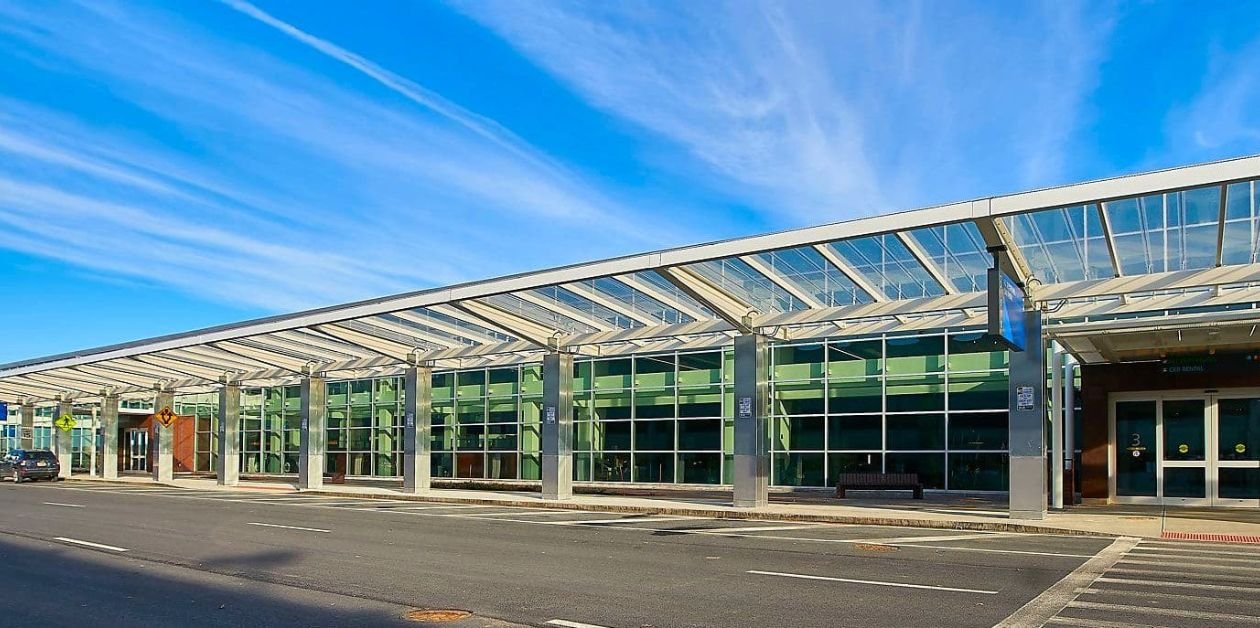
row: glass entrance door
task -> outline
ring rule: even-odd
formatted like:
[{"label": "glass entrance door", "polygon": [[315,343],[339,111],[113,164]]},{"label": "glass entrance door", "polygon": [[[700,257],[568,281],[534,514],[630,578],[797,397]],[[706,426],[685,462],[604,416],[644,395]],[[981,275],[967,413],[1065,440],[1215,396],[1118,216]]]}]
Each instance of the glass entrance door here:
[{"label": "glass entrance door", "polygon": [[1113,494],[1120,502],[1199,506],[1239,506],[1260,508],[1260,394],[1187,395],[1174,393],[1120,394],[1112,403],[1112,426],[1115,442],[1113,458]]},{"label": "glass entrance door", "polygon": [[124,444],[125,471],[148,471],[148,431],[144,429],[127,429]]},{"label": "glass entrance door", "polygon": [[1222,395],[1216,398],[1216,436],[1215,441],[1216,471],[1215,502],[1220,505],[1260,507],[1260,397],[1235,397]]}]

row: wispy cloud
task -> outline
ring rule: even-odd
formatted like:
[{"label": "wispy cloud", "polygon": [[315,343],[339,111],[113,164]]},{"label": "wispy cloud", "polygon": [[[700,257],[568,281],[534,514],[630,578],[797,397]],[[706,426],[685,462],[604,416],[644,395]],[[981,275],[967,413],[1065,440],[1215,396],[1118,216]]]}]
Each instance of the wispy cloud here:
[{"label": "wispy cloud", "polygon": [[959,3],[679,3],[529,3],[455,0],[456,7],[497,33],[596,105],[684,149],[709,186],[729,189],[755,206],[800,223],[850,217],[889,208],[991,190],[996,180],[1012,187],[1052,183],[1070,175],[1069,142],[1083,121],[1082,105],[1092,88],[1109,24],[1105,7],[1089,9],[1069,3],[1046,3],[1016,14]]},{"label": "wispy cloud", "polygon": [[[9,235],[0,245],[97,270],[156,282],[207,298],[270,310],[294,309],[631,251],[659,243],[621,216],[622,203],[495,123],[355,54],[276,19],[247,4],[235,2],[233,8],[313,48],[404,97],[405,101],[375,98],[341,74],[298,66],[255,48],[227,40],[174,16],[125,4],[50,5],[42,8],[0,5],[0,30],[14,59],[34,60],[50,73],[109,86],[102,105],[86,119],[13,98],[0,98],[0,220]],[[570,243],[564,247],[529,246],[546,236]],[[121,110],[136,124],[116,124],[107,112]],[[489,254],[507,247],[512,256]],[[623,226],[617,240],[606,235]]]}]

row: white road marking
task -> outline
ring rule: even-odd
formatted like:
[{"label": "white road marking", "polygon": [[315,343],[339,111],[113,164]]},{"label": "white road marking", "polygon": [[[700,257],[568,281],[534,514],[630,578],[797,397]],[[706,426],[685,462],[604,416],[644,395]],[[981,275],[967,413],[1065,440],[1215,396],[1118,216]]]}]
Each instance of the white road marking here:
[{"label": "white road marking", "polygon": [[1159,566],[1173,567],[1179,570],[1192,570],[1197,569],[1223,571],[1238,572],[1249,572],[1260,573],[1260,567],[1248,567],[1233,565],[1221,565],[1210,563],[1197,563],[1181,561],[1169,561],[1125,559],[1121,564],[1126,565],[1136,565]]},{"label": "white road marking", "polygon": [[549,625],[559,626],[565,628],[608,628],[603,626],[592,624],[555,619],[545,622]]},{"label": "white road marking", "polygon": [[1231,563],[1229,562],[1238,563],[1257,564],[1257,558],[1245,558],[1214,556],[1207,556],[1172,554],[1159,553],[1159,554],[1146,553],[1134,554],[1134,557],[1145,559],[1161,559],[1170,561],[1170,564],[1209,565],[1218,564],[1222,562]]},{"label": "white road marking", "polygon": [[1059,613],[1077,597],[1077,590],[1087,587],[1104,574],[1141,541],[1137,538],[1129,537],[1120,537],[1093,557],[1000,622],[993,628],[1017,628],[1029,626],[1040,626]]},{"label": "white road marking", "polygon": [[1074,608],[1122,613],[1146,614],[1189,619],[1199,619],[1215,621],[1227,621],[1254,624],[1260,621],[1260,617],[1247,615],[1161,608],[1144,606],[1074,601],[1067,605]]},{"label": "white road marking", "polygon": [[567,521],[555,521],[535,522],[541,525],[591,525],[644,523],[674,521],[691,520],[696,519],[693,517],[682,516],[668,517],[638,517],[628,516],[623,518],[613,519],[581,520]]},{"label": "white road marking", "polygon": [[[701,531],[712,534],[741,533],[775,531],[800,530],[825,527],[822,525],[798,525],[771,526],[753,527],[739,527],[717,528],[704,529]],[[753,539],[758,537],[749,537]]]},{"label": "white road marking", "polygon": [[998,591],[972,589],[905,583],[867,580],[852,579],[800,574],[754,570],[750,570],[745,573],[752,574],[834,582],[880,586],[953,592],[996,595]]},{"label": "white road marking", "polygon": [[963,534],[932,536],[917,536],[889,538],[874,538],[851,541],[855,543],[896,544],[906,544],[920,542],[971,540],[985,538],[1007,537],[1012,535],[1000,533],[974,533],[970,534]]},{"label": "white road marking", "polygon": [[245,524],[248,525],[263,527],[287,529],[325,533],[330,533],[332,530],[305,527],[282,525],[253,522],[249,522]]},{"label": "white road marking", "polygon": [[73,504],[52,502],[43,502],[44,505],[56,506],[60,507],[81,508],[86,508],[86,506],[77,504]]},{"label": "white road marking", "polygon": [[1187,575],[1192,575],[1195,580],[1207,581],[1230,582],[1246,581],[1260,584],[1260,579],[1251,576],[1218,574],[1198,572],[1191,574],[1182,571],[1178,571],[1125,568],[1120,565],[1107,572],[1111,574],[1133,575],[1144,576],[1166,576],[1183,577]]},{"label": "white road marking", "polygon": [[78,545],[117,552],[125,552],[130,551],[125,548],[118,547],[90,542],[66,537],[55,537],[55,540]]},{"label": "white road marking", "polygon": [[1222,591],[1252,593],[1260,594],[1260,587],[1247,587],[1232,585],[1220,585],[1197,582],[1183,582],[1126,578],[1099,577],[1096,582],[1137,585],[1146,586],[1191,589],[1214,590]]},{"label": "white road marking", "polygon": [[1181,593],[1160,592],[1141,590],[1111,589],[1103,589],[1092,587],[1079,591],[1079,593],[1123,597],[1141,597],[1148,605],[1152,599],[1165,599],[1176,601],[1207,602],[1216,606],[1227,604],[1241,604],[1251,606],[1256,605],[1256,601],[1252,599],[1231,598],[1216,596],[1193,595]]},{"label": "white road marking", "polygon": [[1106,621],[1100,620],[1090,620],[1071,617],[1055,617],[1050,619],[1047,623],[1062,624],[1073,626],[1077,628],[1174,628],[1166,626],[1158,626],[1148,623],[1138,624]]},{"label": "white road marking", "polygon": [[1248,550],[1234,546],[1229,549],[1205,549],[1185,547],[1163,546],[1150,546],[1142,545],[1134,550],[1143,555],[1154,553],[1172,553],[1205,554],[1228,556],[1249,555],[1260,557],[1260,551]]}]

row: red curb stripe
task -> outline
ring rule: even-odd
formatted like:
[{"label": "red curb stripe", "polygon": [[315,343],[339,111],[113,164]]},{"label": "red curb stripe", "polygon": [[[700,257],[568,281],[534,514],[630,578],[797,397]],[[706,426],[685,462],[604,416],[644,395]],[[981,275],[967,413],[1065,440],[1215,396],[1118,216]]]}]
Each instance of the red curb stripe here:
[{"label": "red curb stripe", "polygon": [[1222,534],[1209,533],[1177,532],[1166,531],[1162,533],[1161,539],[1174,540],[1188,540],[1227,543],[1256,544],[1260,544],[1260,536],[1252,535]]}]

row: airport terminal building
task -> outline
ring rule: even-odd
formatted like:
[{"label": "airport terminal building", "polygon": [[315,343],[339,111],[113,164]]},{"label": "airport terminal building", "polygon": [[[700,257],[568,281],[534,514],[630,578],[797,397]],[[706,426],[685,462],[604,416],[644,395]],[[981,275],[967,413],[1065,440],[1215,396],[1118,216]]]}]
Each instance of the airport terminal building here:
[{"label": "airport terminal building", "polygon": [[[829,487],[845,472],[915,473],[929,490],[1007,492],[1013,516],[1037,518],[1048,508],[1083,500],[1260,509],[1260,157],[1248,157],[569,266],[0,365],[2,446],[58,450],[65,473],[147,473],[161,481],[179,473],[214,474],[227,485],[244,476],[294,475],[303,487],[318,487],[327,475],[397,479],[408,491],[428,491],[436,479],[541,483],[546,498],[565,499],[575,484],[729,486],[738,506],[761,506],[770,487]],[[992,276],[1019,284],[1027,336],[1020,351],[990,327]]]}]

